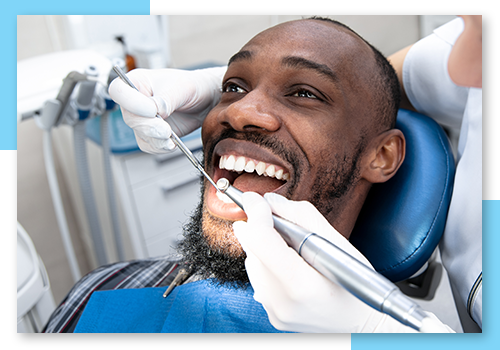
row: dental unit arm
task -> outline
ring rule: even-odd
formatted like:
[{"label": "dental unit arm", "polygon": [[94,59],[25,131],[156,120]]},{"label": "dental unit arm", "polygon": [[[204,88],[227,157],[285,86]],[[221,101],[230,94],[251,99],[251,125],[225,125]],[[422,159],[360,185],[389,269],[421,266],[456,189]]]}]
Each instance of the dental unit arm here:
[{"label": "dental unit arm", "polygon": [[47,100],[39,116],[35,118],[37,125],[44,130],[48,130],[55,126],[59,125],[63,119],[64,115],[68,112],[68,107],[70,104],[70,99],[78,83],[88,80],[88,77],[84,74],[75,71],[71,71],[63,80],[63,84],[60,89],[56,98]]},{"label": "dental unit arm", "polygon": [[[322,237],[273,214],[274,227],[290,247],[294,249],[306,262],[332,282],[337,283],[366,304],[379,311],[389,315],[403,324],[420,331],[427,316],[420,306],[404,295],[399,288],[386,278],[368,267],[329,241]],[[217,189],[233,200],[243,210],[241,198],[242,192],[231,185],[227,179],[223,178],[217,181]]]}]

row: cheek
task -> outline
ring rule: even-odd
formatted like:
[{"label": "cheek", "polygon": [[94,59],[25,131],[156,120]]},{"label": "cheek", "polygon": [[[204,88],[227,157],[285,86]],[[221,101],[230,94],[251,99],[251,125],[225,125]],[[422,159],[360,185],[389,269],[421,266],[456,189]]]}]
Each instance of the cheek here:
[{"label": "cheek", "polygon": [[307,154],[314,154],[322,148],[322,145],[330,144],[332,139],[337,139],[342,134],[338,131],[346,127],[334,124],[332,121],[333,118],[319,117],[312,115],[308,116],[302,116],[295,118],[288,118],[285,122],[287,130],[296,144],[297,143]]},{"label": "cheek", "polygon": [[202,141],[205,146],[206,142],[209,138],[214,132],[217,125],[217,120],[218,110],[217,106],[209,112],[202,125]]}]

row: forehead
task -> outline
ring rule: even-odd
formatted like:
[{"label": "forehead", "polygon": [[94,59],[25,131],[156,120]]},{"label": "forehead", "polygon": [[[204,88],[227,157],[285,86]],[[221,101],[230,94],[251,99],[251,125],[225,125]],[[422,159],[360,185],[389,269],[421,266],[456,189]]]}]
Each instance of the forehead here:
[{"label": "forehead", "polygon": [[362,73],[364,67],[369,66],[374,62],[371,50],[366,43],[353,33],[343,27],[330,23],[317,20],[301,20],[284,23],[261,32],[248,42],[241,50],[250,52],[254,54],[265,53],[268,58],[275,56],[281,57],[290,56],[296,56],[305,58],[321,64],[325,64],[336,71],[346,71],[350,73]]}]

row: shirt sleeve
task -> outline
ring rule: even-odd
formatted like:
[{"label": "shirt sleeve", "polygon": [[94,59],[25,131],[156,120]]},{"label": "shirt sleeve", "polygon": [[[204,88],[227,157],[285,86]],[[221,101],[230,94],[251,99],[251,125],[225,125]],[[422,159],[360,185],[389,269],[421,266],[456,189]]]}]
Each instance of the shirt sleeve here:
[{"label": "shirt sleeve", "polygon": [[460,17],[435,30],[432,34],[415,43],[409,51],[403,65],[403,84],[409,100],[417,111],[434,119],[441,124],[455,129],[459,129],[462,121],[469,88],[457,86],[451,79],[448,73],[447,65],[449,56],[454,43],[463,30],[463,22]]}]

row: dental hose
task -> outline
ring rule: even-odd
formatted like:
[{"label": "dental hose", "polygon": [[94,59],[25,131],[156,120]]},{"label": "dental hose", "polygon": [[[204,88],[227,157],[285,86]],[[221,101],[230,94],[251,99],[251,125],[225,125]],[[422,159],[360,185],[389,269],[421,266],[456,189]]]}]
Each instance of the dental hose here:
[{"label": "dental hose", "polygon": [[94,196],[91,184],[86,147],[86,134],[85,121],[79,121],[74,127],[74,144],[77,173],[81,192],[86,212],[97,261],[100,267],[108,262],[102,235]]},{"label": "dental hose", "polygon": [[120,231],[114,187],[113,175],[111,165],[109,137],[109,111],[105,111],[101,117],[100,126],[102,148],[103,150],[103,166],[105,175],[107,191],[112,228],[117,254],[119,261],[124,261],[125,257],[122,239],[121,238]]},{"label": "dental hose", "polygon": [[52,141],[51,130],[49,129],[44,131],[43,138],[43,151],[47,176],[52,199],[55,212],[65,251],[68,261],[73,280],[75,283],[81,278],[81,274],[74,250],[67,222],[57,178],[54,161],[52,146]]},{"label": "dental hose", "polygon": [[[86,120],[94,115],[94,107],[96,104],[96,100],[95,96],[97,83],[94,79],[90,79],[80,82],[77,96],[74,102],[78,116],[78,120],[74,126],[74,147],[77,172],[82,196],[88,221],[97,261],[99,266],[107,264],[108,260],[101,230],[97,208],[92,186],[88,161],[86,145]],[[91,65],[86,68],[85,73],[86,76],[96,78],[99,72],[95,66]]]}]

